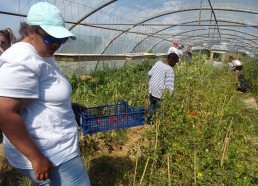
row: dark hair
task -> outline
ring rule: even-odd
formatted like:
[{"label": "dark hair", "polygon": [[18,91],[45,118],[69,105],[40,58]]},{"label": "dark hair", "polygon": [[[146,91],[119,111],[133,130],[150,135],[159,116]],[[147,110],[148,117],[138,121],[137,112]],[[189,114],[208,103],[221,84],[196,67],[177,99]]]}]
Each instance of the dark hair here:
[{"label": "dark hair", "polygon": [[19,40],[21,40],[28,36],[29,35],[28,32],[28,27],[31,27],[33,31],[39,30],[40,28],[40,26],[34,25],[28,25],[27,23],[23,22],[21,22],[20,25],[19,33],[21,37]]},{"label": "dark hair", "polygon": [[239,76],[238,74],[238,79],[244,79],[244,77],[241,73]]},{"label": "dark hair", "polygon": [[10,45],[16,42],[16,38],[11,29],[9,28],[7,28],[3,30],[0,30],[0,35],[5,37],[8,41],[10,44]]},{"label": "dark hair", "polygon": [[167,59],[168,61],[177,63],[179,60],[179,56],[175,53],[170,53],[167,57]]}]

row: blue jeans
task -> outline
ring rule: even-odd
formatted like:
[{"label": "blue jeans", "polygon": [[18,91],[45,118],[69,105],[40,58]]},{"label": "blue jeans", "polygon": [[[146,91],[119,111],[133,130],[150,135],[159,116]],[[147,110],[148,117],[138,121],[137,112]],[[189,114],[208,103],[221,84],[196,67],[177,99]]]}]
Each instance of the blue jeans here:
[{"label": "blue jeans", "polygon": [[52,170],[51,175],[49,179],[43,181],[35,180],[34,170],[30,169],[20,169],[16,168],[16,170],[33,181],[34,185],[39,186],[90,186],[90,180],[87,171],[83,162],[80,156],[78,156],[74,158],[64,163],[63,163],[56,167]]},{"label": "blue jeans", "polygon": [[147,124],[150,124],[152,118],[154,113],[155,109],[159,109],[161,106],[161,99],[159,98],[153,97],[150,93],[149,101],[150,99],[150,103],[148,113],[147,122],[146,120]]}]

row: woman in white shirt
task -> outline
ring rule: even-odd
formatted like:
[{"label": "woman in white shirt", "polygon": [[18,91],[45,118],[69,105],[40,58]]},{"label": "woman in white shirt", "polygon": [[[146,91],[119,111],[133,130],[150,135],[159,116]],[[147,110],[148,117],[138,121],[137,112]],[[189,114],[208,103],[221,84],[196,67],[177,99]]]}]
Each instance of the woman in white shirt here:
[{"label": "woman in white shirt", "polygon": [[176,53],[178,56],[178,49],[179,43],[175,41],[173,42],[173,46],[169,48],[168,52],[166,53],[168,54],[172,53]]},{"label": "woman in white shirt", "polygon": [[30,9],[27,18],[27,22],[21,24],[20,32],[23,37],[20,42],[13,45],[2,54],[0,58],[0,126],[4,135],[4,149],[9,163],[18,171],[32,180],[35,185],[90,186],[90,182],[86,168],[79,154],[79,142],[77,125],[71,105],[71,86],[69,82],[61,73],[54,63],[53,56],[56,50],[70,38],[75,40],[75,36],[65,27],[65,23],[58,8],[53,5],[46,2],[40,2],[33,5]]}]

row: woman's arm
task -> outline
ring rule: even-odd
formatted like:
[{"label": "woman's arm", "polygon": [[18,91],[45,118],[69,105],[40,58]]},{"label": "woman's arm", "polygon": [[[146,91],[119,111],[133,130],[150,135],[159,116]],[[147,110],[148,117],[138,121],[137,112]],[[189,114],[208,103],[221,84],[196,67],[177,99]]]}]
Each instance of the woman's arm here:
[{"label": "woman's arm", "polygon": [[21,116],[21,114],[25,106],[29,104],[30,100],[26,99],[17,99],[4,97],[0,97],[0,127],[2,131],[7,138],[21,153],[31,161],[34,172],[37,180],[44,180],[50,177],[50,171],[54,166],[41,152],[31,137],[27,129]]}]

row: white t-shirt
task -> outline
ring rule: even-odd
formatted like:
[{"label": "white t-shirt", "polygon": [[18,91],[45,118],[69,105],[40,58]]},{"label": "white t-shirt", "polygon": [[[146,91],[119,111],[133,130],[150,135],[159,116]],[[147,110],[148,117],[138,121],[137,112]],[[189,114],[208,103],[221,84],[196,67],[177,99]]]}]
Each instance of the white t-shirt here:
[{"label": "white t-shirt", "polygon": [[241,66],[243,64],[238,60],[233,60],[232,63],[234,66]]},{"label": "white t-shirt", "polygon": [[[68,81],[59,71],[51,57],[44,58],[40,56],[33,46],[24,42],[20,42],[13,45],[0,56],[0,96],[19,98],[29,98],[34,100],[25,108],[22,114],[22,117],[31,136],[43,154],[47,157],[56,165],[58,165],[71,159],[79,154],[78,145],[78,129],[74,114],[71,107],[71,102],[70,98],[71,94],[71,87]],[[32,169],[31,162],[12,145],[8,139],[4,136],[4,147],[9,163],[15,167],[25,169]]]}]

